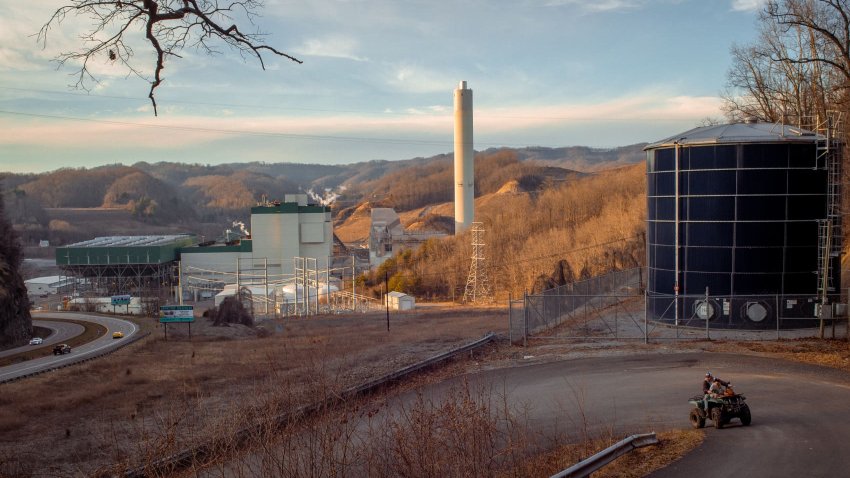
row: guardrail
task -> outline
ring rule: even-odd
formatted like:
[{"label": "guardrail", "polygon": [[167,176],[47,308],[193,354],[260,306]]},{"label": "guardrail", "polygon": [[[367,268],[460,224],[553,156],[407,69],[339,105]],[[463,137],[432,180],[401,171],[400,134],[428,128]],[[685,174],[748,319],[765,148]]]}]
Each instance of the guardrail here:
[{"label": "guardrail", "polygon": [[658,440],[654,432],[646,434],[633,435],[609,447],[557,474],[551,476],[550,478],[582,478],[589,477],[593,472],[597,471],[614,460],[638,448],[658,444]]},{"label": "guardrail", "polygon": [[60,364],[52,366],[22,375],[6,379],[0,380],[0,384],[12,382],[70,366],[79,364],[88,361],[103,357],[140,340],[150,335],[151,331],[139,334],[135,334],[134,336],[115,344],[115,347],[96,354],[88,355],[83,355],[76,359],[71,359]]},{"label": "guardrail", "polygon": [[[463,353],[470,352],[493,341],[497,334],[490,332],[479,340],[446,352],[388,374],[363,384],[346,389],[338,395],[316,403],[300,407],[293,411],[280,415],[273,420],[274,424],[280,426],[291,422],[294,418],[310,416],[322,410],[351,398],[372,392],[394,381],[436,365]],[[127,478],[143,478],[149,476],[159,476],[172,473],[212,454],[225,442],[230,447],[243,445],[247,440],[256,435],[263,425],[250,425],[239,430],[230,437],[189,448],[167,457],[155,461],[148,465],[129,470],[123,475]]]}]

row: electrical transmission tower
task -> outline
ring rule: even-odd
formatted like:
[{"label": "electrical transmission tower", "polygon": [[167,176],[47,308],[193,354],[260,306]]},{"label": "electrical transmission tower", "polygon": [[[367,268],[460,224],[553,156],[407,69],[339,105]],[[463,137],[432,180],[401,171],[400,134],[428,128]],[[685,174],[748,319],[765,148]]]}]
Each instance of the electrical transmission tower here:
[{"label": "electrical transmission tower", "polygon": [[484,234],[483,223],[479,222],[473,222],[470,230],[472,237],[472,252],[470,268],[463,298],[463,303],[477,303],[488,302],[492,299],[490,285],[487,274],[486,265],[485,245],[483,240]]}]

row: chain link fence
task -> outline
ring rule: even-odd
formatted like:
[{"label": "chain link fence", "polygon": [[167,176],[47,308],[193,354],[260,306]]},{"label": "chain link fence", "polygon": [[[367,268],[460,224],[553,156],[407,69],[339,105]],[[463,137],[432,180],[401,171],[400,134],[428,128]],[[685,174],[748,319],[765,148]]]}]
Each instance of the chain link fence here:
[{"label": "chain link fence", "polygon": [[707,292],[701,295],[686,295],[646,294],[647,314],[655,321],[678,328],[704,329],[703,338],[716,338],[725,336],[727,332],[747,332],[752,335],[759,333],[763,339],[772,338],[818,336],[846,336],[846,305],[839,303],[831,303],[824,305],[812,295],[713,295]]},{"label": "chain link fence", "polygon": [[[620,320],[636,323],[644,314],[641,306],[638,314],[633,310],[635,302],[643,295],[644,268],[636,268],[628,270],[617,271],[585,280],[568,284],[544,291],[539,294],[526,295],[521,299],[509,301],[509,322],[510,338],[513,343],[526,343],[528,338],[554,327],[567,324],[572,332],[584,337],[594,337],[609,336],[620,338]],[[643,338],[644,334],[640,326],[640,334],[635,334],[634,338]],[[590,323],[595,318],[603,318],[602,323]]]},{"label": "chain link fence", "polygon": [[636,268],[611,273],[511,300],[509,304],[509,330],[512,343],[525,345],[529,339],[600,339],[623,340],[629,339],[654,340],[701,340],[710,339],[777,340],[783,338],[814,337],[846,337],[848,332],[847,306],[833,302],[823,307],[813,295],[710,295],[673,295],[644,293],[645,269]]}]

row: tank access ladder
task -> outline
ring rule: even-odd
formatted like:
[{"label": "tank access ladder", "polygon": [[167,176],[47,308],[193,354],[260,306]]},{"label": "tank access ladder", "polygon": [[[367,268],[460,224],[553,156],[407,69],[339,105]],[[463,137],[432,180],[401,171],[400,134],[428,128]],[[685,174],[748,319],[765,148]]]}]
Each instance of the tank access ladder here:
[{"label": "tank access ladder", "polygon": [[825,120],[817,122],[816,159],[816,169],[826,169],[827,175],[827,186],[826,190],[827,198],[826,217],[818,223],[818,250],[817,291],[823,305],[827,303],[827,294],[836,290],[833,280],[836,264],[836,258],[840,257],[842,250],[842,239],[841,228],[842,224],[841,207],[841,179],[842,145],[836,138],[836,132],[839,128],[841,120],[840,112],[830,112]]}]

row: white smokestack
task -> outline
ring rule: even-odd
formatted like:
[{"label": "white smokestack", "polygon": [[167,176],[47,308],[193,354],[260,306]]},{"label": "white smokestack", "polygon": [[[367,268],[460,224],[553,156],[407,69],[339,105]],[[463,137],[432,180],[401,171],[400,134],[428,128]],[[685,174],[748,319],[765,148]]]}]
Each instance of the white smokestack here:
[{"label": "white smokestack", "polygon": [[473,115],[472,90],[467,88],[467,81],[461,81],[458,88],[454,92],[454,170],[455,192],[455,234],[459,234],[470,227],[474,219],[474,161],[473,138]]}]

